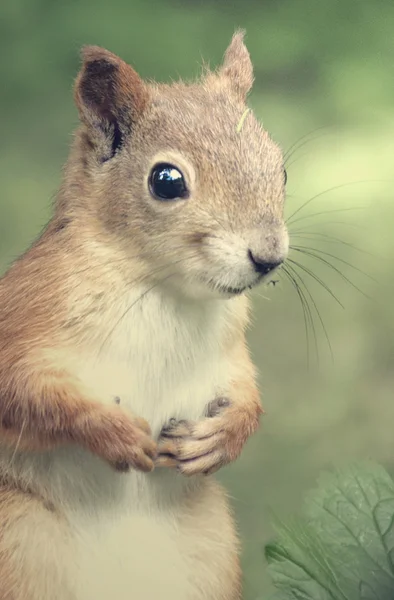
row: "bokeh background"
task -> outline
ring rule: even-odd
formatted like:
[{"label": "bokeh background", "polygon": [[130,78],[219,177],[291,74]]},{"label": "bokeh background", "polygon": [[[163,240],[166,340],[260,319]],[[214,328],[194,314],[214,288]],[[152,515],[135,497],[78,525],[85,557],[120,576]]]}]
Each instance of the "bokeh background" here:
[{"label": "bokeh background", "polygon": [[[372,457],[394,472],[394,292],[393,187],[394,125],[394,2],[381,0],[178,0],[2,0],[0,7],[0,184],[0,266],[2,270],[34,239],[49,216],[77,116],[72,99],[72,86],[79,64],[79,47],[86,43],[105,46],[133,64],[143,76],[161,81],[198,75],[202,58],[217,66],[235,28],[244,26],[257,80],[249,102],[266,127],[287,153],[288,189],[287,207],[293,250],[290,258],[304,266],[295,268],[317,331],[315,342],[308,309],[302,309],[299,295],[282,274],[278,284],[254,292],[254,320],[249,336],[254,358],[259,368],[266,413],[262,431],[249,442],[241,459],[220,474],[230,492],[242,536],[246,600],[266,597],[270,590],[262,547],[273,535],[273,515],[283,518],[299,510],[304,492],[313,485],[320,470],[346,462]],[[316,195],[314,199],[291,217],[300,206]],[[343,304],[342,309],[326,288]],[[320,320],[324,322],[329,344]]]}]

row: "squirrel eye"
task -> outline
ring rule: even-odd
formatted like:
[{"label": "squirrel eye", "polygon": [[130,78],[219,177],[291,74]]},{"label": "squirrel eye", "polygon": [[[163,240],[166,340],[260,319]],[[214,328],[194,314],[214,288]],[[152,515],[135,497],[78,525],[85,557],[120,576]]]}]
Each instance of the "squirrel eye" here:
[{"label": "squirrel eye", "polygon": [[284,171],[284,184],[286,185],[288,177],[287,176],[287,172],[285,168]]},{"label": "squirrel eye", "polygon": [[180,170],[172,165],[164,163],[160,163],[153,168],[150,175],[149,182],[150,191],[155,198],[161,200],[171,200],[188,197],[188,192],[184,178]]}]

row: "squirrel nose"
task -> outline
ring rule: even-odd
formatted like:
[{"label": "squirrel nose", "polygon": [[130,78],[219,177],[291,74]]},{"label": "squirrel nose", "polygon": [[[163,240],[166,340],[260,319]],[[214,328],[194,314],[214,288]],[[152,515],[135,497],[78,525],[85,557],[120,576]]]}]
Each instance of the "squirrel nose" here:
[{"label": "squirrel nose", "polygon": [[248,256],[254,267],[256,271],[262,274],[262,275],[266,275],[273,270],[279,266],[283,261],[282,259],[275,261],[267,261],[264,259],[253,254],[249,248],[248,252]]}]

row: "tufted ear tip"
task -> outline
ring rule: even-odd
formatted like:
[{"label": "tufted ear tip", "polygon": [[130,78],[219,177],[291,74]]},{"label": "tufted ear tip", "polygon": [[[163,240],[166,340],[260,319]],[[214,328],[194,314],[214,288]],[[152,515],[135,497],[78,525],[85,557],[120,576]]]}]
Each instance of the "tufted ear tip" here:
[{"label": "tufted ear tip", "polygon": [[245,32],[242,28],[235,32],[229,45],[225,53],[223,63],[219,70],[219,75],[227,79],[233,89],[241,98],[245,99],[253,84],[254,77],[253,72],[253,68],[249,53],[244,42]]},{"label": "tufted ear tip", "polygon": [[132,67],[110,51],[97,46],[84,46],[81,51],[82,66],[76,80],[74,90],[74,96],[81,120],[87,128],[90,139],[94,141],[93,145],[101,160],[108,160],[122,144],[125,137],[129,135],[139,115],[143,113],[149,100],[148,87]]},{"label": "tufted ear tip", "polygon": [[81,51],[82,65],[75,84],[75,100],[83,121],[87,123],[101,121],[116,121],[120,119],[133,120],[143,110],[147,100],[147,88],[142,80],[132,67],[110,51],[97,46],[84,46]]},{"label": "tufted ear tip", "polygon": [[239,50],[243,47],[246,51],[245,43],[244,45],[244,39],[246,35],[246,30],[241,28],[238,28],[234,33],[231,40],[230,44],[227,49],[226,53],[230,51],[230,50],[237,49]]},{"label": "tufted ear tip", "polygon": [[106,60],[109,62],[113,62],[115,63],[121,60],[114,54],[104,48],[98,46],[92,45],[87,45],[82,47],[80,53],[81,59],[83,64],[100,60]]}]

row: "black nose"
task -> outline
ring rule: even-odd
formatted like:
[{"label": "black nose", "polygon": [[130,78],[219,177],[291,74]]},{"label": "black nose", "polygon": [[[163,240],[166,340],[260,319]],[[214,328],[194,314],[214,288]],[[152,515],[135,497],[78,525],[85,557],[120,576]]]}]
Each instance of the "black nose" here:
[{"label": "black nose", "polygon": [[283,261],[278,259],[276,262],[271,261],[269,262],[264,259],[257,256],[253,254],[251,250],[248,250],[248,254],[249,258],[253,264],[255,270],[263,275],[266,275],[274,269],[278,267]]}]

